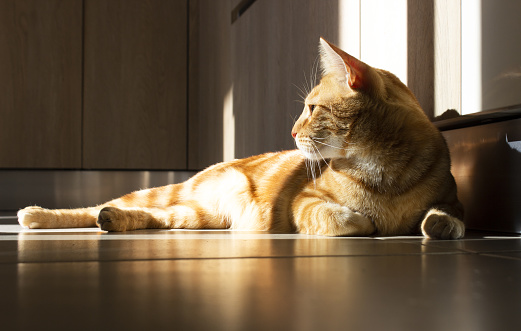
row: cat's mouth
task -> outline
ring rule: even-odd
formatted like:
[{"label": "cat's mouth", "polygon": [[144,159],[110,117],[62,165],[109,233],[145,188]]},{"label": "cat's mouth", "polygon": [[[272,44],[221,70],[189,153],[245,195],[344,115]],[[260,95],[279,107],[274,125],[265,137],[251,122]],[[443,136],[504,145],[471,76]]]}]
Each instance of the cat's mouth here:
[{"label": "cat's mouth", "polygon": [[304,136],[296,136],[296,143],[297,147],[304,155],[307,159],[314,160],[321,160],[325,158],[322,153],[323,146],[317,143],[317,140],[310,137]]},{"label": "cat's mouth", "polygon": [[345,157],[342,152],[345,149],[341,147],[337,147],[335,142],[330,139],[326,138],[311,137],[298,135],[295,139],[297,147],[304,155],[307,159],[314,160],[322,160],[341,157]]},{"label": "cat's mouth", "polygon": [[304,155],[307,159],[316,160],[320,158],[320,157],[317,152],[318,152],[318,148],[311,139],[312,138],[297,137],[296,139],[296,143],[297,147]]}]

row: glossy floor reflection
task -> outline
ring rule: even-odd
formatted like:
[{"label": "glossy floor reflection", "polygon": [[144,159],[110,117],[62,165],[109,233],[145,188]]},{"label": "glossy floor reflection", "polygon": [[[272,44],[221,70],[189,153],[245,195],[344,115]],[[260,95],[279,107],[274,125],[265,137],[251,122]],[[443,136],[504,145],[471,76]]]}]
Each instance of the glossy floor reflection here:
[{"label": "glossy floor reflection", "polygon": [[96,229],[24,231],[17,225],[0,225],[0,307],[2,329],[97,329],[144,329],[167,328],[177,330],[518,330],[521,326],[518,315],[521,310],[521,238],[517,236],[502,236],[471,233],[462,241],[434,241],[416,237],[364,238],[327,238],[314,236],[222,231],[141,231],[118,234],[100,232]]}]

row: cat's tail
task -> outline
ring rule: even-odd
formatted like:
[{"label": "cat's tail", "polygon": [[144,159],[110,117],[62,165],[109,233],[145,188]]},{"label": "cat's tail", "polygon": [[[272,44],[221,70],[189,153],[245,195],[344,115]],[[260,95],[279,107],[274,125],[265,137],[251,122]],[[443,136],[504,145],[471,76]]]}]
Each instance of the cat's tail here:
[{"label": "cat's tail", "polygon": [[68,228],[95,227],[100,208],[98,207],[75,209],[46,209],[36,206],[31,206],[18,211],[17,215],[19,224],[25,228],[36,229]]}]

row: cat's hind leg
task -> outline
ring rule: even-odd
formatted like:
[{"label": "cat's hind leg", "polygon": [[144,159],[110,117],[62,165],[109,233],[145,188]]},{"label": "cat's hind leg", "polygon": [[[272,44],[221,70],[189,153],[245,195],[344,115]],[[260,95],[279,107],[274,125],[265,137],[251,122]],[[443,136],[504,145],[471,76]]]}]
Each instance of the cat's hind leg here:
[{"label": "cat's hind leg", "polygon": [[421,230],[424,236],[433,239],[459,239],[463,237],[465,233],[465,226],[461,220],[438,208],[431,208],[426,214],[421,224]]},{"label": "cat's hind leg", "polygon": [[19,224],[26,228],[37,229],[68,228],[73,228],[92,227],[96,226],[96,222],[100,208],[63,209],[46,209],[36,206],[32,206],[19,210],[17,213]]}]

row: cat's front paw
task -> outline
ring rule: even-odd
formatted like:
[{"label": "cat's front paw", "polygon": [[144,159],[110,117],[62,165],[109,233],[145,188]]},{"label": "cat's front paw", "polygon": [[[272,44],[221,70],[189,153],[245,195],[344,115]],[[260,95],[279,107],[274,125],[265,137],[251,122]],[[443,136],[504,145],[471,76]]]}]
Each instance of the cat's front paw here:
[{"label": "cat's front paw", "polygon": [[347,207],[334,204],[324,204],[324,210],[326,217],[324,217],[325,222],[321,227],[320,234],[328,236],[365,236],[373,234],[376,229],[371,219],[363,214],[353,211]]},{"label": "cat's front paw", "polygon": [[431,209],[427,214],[421,225],[422,233],[427,237],[433,239],[458,239],[463,238],[465,231],[465,227],[462,221],[445,213],[442,211],[435,209]]},{"label": "cat's front paw", "polygon": [[114,232],[120,232],[124,231],[129,230],[129,222],[126,216],[124,211],[118,208],[112,207],[105,207],[99,212],[97,223],[100,228],[105,231]]},{"label": "cat's front paw", "polygon": [[51,210],[42,208],[37,206],[31,206],[25,208],[18,211],[17,215],[19,224],[23,227],[31,229],[48,228],[53,228],[56,218],[56,216]]}]

